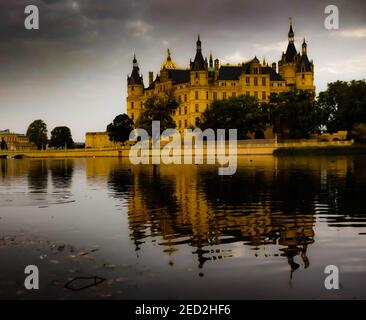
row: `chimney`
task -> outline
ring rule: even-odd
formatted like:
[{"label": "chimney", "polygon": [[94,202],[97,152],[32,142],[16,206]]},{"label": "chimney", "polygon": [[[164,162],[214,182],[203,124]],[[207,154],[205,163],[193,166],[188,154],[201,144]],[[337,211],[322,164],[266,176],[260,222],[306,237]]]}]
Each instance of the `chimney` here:
[{"label": "chimney", "polygon": [[275,72],[276,70],[276,64],[274,61],[272,64],[272,68]]},{"label": "chimney", "polygon": [[151,85],[153,81],[153,72],[150,71],[149,74],[149,85]]}]

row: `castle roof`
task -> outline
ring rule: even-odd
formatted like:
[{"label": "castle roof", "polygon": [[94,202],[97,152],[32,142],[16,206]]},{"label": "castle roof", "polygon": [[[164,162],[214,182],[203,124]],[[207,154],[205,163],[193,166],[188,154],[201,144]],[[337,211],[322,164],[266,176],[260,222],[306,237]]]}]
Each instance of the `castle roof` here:
[{"label": "castle roof", "polygon": [[165,68],[166,69],[175,69],[177,68],[176,63],[172,60],[170,50],[168,47],[167,52],[167,57],[166,59],[161,66],[161,69]]},{"label": "castle roof", "polygon": [[312,67],[311,63],[308,58],[306,54],[302,54],[299,63],[297,65],[297,72],[302,72],[302,70],[303,68],[305,72],[309,72],[312,71]]},{"label": "castle roof", "polygon": [[219,74],[217,80],[239,80],[239,76],[241,75],[242,71],[242,66],[221,66],[219,70]]},{"label": "castle roof", "polygon": [[[250,74],[250,62],[246,63],[242,64],[244,65],[236,66],[221,66],[219,70],[219,75],[217,80],[239,80],[240,75],[243,74]],[[270,67],[261,67],[262,73],[263,74],[269,74],[271,82],[272,81],[282,81],[284,80],[275,70]]]},{"label": "castle roof", "polygon": [[287,48],[285,55],[286,61],[287,62],[293,62],[294,60],[295,55],[296,57],[297,52],[296,48],[293,42],[289,42]]},{"label": "castle roof", "polygon": [[201,41],[199,36],[198,34],[198,39],[196,43],[196,54],[193,62],[191,62],[191,69],[194,70],[205,70],[206,68],[206,62],[204,58],[203,58],[201,46]]},{"label": "castle roof", "polygon": [[189,70],[177,69],[170,69],[168,72],[169,79],[171,79],[175,84],[186,83],[190,81],[190,72]]}]

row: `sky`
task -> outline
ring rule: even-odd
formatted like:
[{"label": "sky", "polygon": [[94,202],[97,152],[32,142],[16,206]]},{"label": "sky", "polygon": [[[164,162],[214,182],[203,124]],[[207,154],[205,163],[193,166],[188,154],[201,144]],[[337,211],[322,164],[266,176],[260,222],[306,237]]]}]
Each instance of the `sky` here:
[{"label": "sky", "polygon": [[[85,140],[85,132],[104,131],[116,115],[126,112],[127,75],[131,73],[133,56],[135,52],[146,86],[149,70],[157,73],[166,56],[166,48],[170,48],[173,58],[179,67],[187,68],[190,58],[194,59],[197,34],[201,37],[203,53],[206,57],[212,52],[214,58],[219,58],[221,64],[237,64],[257,56],[261,62],[264,57],[268,63],[280,60],[282,51],[286,50],[290,16],[292,18],[297,50],[301,48],[302,38],[306,37],[309,58],[313,59],[315,68],[315,84],[318,92],[326,89],[328,82],[339,80],[364,79],[366,74],[366,2],[362,0],[316,0],[276,0],[272,1],[256,0],[136,0],[132,1],[86,0],[0,0],[0,130],[9,129],[13,132],[25,133],[29,124],[36,119],[44,119],[50,132],[55,126],[67,125],[71,130],[75,141],[81,142]],[[24,26],[25,15],[24,10],[29,3],[39,8],[39,30],[26,30]],[[325,17],[324,8],[330,4],[336,5],[339,10],[339,30],[327,30],[324,26]]]}]

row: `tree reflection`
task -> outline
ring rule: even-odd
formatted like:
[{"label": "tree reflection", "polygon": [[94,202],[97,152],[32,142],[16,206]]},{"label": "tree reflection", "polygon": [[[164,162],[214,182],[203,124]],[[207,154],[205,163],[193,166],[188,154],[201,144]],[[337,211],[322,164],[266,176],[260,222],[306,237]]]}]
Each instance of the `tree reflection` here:
[{"label": "tree reflection", "polygon": [[42,192],[46,190],[47,190],[48,182],[48,168],[47,161],[43,160],[33,160],[29,162],[28,177],[28,181],[29,189],[33,192]]},{"label": "tree reflection", "polygon": [[74,160],[72,159],[63,159],[61,160],[53,160],[49,162],[49,168],[50,168],[53,187],[56,189],[69,189],[72,183],[72,180],[74,168]]}]

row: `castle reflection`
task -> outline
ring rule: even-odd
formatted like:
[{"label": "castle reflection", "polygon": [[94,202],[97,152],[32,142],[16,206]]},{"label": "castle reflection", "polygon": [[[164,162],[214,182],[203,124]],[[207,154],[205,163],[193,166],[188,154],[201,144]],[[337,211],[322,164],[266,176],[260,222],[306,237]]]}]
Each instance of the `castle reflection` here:
[{"label": "castle reflection", "polygon": [[[217,167],[188,165],[172,166],[132,166],[118,159],[109,168],[93,164],[88,178],[107,175],[101,168],[108,168],[108,185],[112,196],[124,200],[128,209],[128,218],[131,238],[137,251],[142,249],[146,240],[150,238],[162,239],[159,243],[163,251],[170,255],[178,251],[180,245],[187,245],[193,248],[192,252],[197,258],[198,267],[202,268],[205,262],[235,257],[235,253],[225,244],[242,243],[256,256],[260,247],[273,245],[276,249],[271,255],[285,257],[288,263],[291,273],[301,266],[295,261],[295,257],[299,257],[304,268],[308,268],[311,262],[307,254],[308,246],[314,242],[317,204],[324,193],[323,188],[327,194],[330,186],[328,179],[332,179],[332,173],[343,179],[354,165],[347,160],[339,160],[335,163],[328,161],[288,160],[257,156],[253,159],[244,158],[239,160],[237,173],[233,176],[217,176]],[[333,201],[330,193],[326,199],[327,205]],[[318,173],[325,173],[326,178]]]}]

